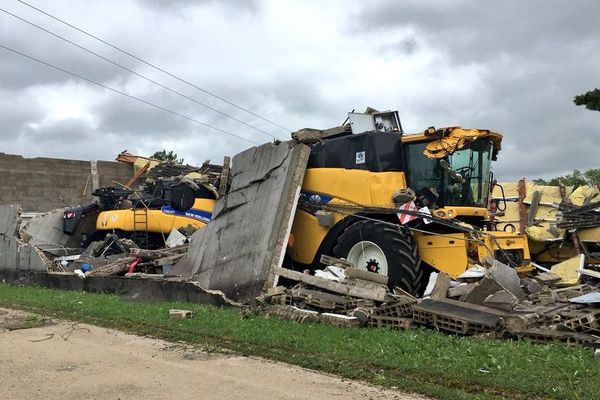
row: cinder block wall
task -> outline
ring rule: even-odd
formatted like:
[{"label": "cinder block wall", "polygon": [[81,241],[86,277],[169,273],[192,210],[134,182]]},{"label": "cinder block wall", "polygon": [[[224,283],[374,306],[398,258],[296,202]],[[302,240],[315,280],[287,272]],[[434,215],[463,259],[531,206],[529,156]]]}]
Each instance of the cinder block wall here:
[{"label": "cinder block wall", "polygon": [[45,211],[66,206],[82,204],[92,199],[91,193],[96,185],[103,186],[116,186],[113,181],[124,183],[132,177],[133,170],[131,165],[122,163],[106,161],[96,161],[97,180],[92,176],[92,161],[86,161],[47,158],[25,158],[21,156],[0,153],[0,205],[15,204],[21,204],[23,211]]}]

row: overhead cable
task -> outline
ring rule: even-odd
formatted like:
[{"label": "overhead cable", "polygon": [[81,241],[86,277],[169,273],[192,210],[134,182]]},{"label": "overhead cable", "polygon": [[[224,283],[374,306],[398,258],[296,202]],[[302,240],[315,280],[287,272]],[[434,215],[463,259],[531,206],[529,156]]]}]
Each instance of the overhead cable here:
[{"label": "overhead cable", "polygon": [[267,132],[219,110],[171,88],[133,70],[125,66],[107,58],[91,50],[72,41],[49,30],[0,7],[0,11],[49,34],[71,45],[80,49],[101,59],[126,71],[166,90],[220,114],[237,122],[266,135],[273,139],[277,139],[277,137]]},{"label": "overhead cable", "polygon": [[140,62],[171,77],[210,96],[241,110],[277,127],[284,130],[289,133],[290,129],[260,115],[231,101],[217,95],[193,83],[170,72],[134,54],[115,45],[64,20],[59,18],[52,14],[30,4],[22,0],[16,0],[24,5],[41,13],[69,27],[78,31],[83,34],[96,40]]},{"label": "overhead cable", "polygon": [[214,130],[253,144],[259,145],[259,143],[219,128],[180,113],[166,108],[143,99],[108,86],[96,81],[60,67],[11,48],[0,43],[0,48],[19,55],[26,58],[54,69],[88,82],[142,103],[152,107],[179,117]]}]

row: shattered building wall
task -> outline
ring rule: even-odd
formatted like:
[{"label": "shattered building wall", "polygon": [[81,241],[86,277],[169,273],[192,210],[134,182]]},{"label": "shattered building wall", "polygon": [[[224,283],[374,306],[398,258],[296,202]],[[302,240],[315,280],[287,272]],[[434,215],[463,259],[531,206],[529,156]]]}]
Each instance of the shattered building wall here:
[{"label": "shattered building wall", "polygon": [[114,186],[114,181],[123,183],[128,181],[133,174],[132,167],[127,164],[109,161],[87,161],[45,158],[25,158],[21,156],[0,153],[0,173],[2,185],[0,189],[0,205],[20,204],[24,211],[45,211],[72,205],[77,205],[90,200],[93,189],[100,186]]},{"label": "shattered building wall", "polygon": [[249,301],[260,294],[267,281],[275,279],[273,271],[282,261],[310,151],[308,146],[291,142],[283,142],[276,145],[271,143],[249,149],[234,156],[233,161],[231,187],[226,196],[218,200],[210,223],[193,235],[187,257],[174,267],[171,275],[194,280],[206,289],[223,291],[232,300],[243,302]]}]

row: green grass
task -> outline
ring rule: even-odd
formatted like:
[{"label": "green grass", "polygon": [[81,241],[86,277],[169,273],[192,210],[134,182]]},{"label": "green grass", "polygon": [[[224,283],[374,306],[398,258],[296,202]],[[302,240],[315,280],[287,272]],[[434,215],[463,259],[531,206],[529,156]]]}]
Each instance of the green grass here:
[{"label": "green grass", "polygon": [[[243,319],[236,309],[224,309],[192,304],[170,303],[146,304],[125,302],[117,296],[0,285],[0,306],[24,309],[44,315],[94,324],[173,341],[185,341],[213,351],[233,351],[239,354],[260,356],[375,384],[424,394],[441,399],[549,398],[566,399],[600,399],[600,361],[594,359],[591,349],[558,345],[537,345],[522,341],[518,342],[453,336],[419,328],[403,332],[376,329],[348,329],[319,324],[300,324],[255,316]],[[186,320],[170,320],[167,311],[172,308],[192,309],[195,313],[194,318]]]}]

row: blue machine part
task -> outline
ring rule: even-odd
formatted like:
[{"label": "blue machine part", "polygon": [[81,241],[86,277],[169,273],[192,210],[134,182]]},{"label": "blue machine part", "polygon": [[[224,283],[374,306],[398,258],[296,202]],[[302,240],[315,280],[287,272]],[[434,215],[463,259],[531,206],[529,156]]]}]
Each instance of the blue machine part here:
[{"label": "blue machine part", "polygon": [[184,212],[175,210],[169,206],[163,206],[160,211],[166,214],[171,215],[181,216],[198,220],[205,223],[209,223],[212,218],[212,213],[196,209],[190,209]]},{"label": "blue machine part", "polygon": [[334,198],[331,196],[320,194],[309,192],[301,192],[300,195],[300,201],[309,202],[313,204],[327,204]]}]

